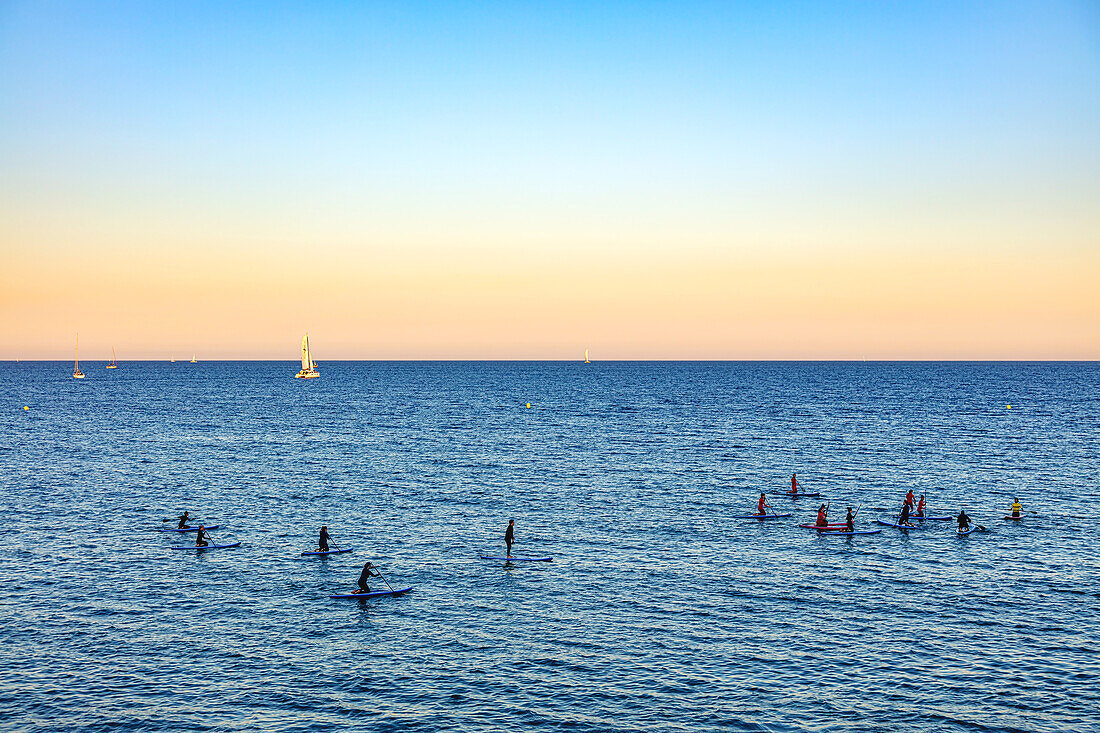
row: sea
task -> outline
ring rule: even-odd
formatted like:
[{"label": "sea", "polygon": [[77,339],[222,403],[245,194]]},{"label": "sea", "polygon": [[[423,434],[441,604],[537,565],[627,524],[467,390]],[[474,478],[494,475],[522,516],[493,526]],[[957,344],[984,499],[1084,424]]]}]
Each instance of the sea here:
[{"label": "sea", "polygon": [[[319,380],[295,380],[296,362],[122,362],[116,370],[85,361],[86,380],[74,380],[71,362],[0,363],[0,731],[889,731],[1100,731],[1100,364],[1093,362],[324,362]],[[961,538],[950,520],[904,531],[875,523],[896,514],[908,490],[925,496],[930,515],[968,514],[982,530]],[[193,539],[161,531],[185,510],[236,549],[173,550]],[[830,538],[797,526],[813,520],[821,503],[837,521],[851,506],[859,529],[882,529],[880,534]],[[382,571],[372,589],[414,587],[408,595],[361,601],[328,598],[351,590],[367,560]],[[503,532],[514,518],[517,556],[552,556],[552,563],[480,560],[504,552]],[[309,558],[323,524],[346,554]],[[781,519],[748,520],[762,491]],[[792,476],[822,500],[784,498]],[[1020,522],[1003,519],[1017,496],[1024,509]]]}]

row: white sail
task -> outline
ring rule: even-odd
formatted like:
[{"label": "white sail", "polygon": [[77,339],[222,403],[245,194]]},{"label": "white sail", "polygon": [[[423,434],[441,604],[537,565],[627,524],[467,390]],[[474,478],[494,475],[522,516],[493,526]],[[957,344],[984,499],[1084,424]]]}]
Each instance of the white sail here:
[{"label": "white sail", "polygon": [[296,378],[309,379],[320,377],[318,372],[310,350],[308,334],[303,337],[302,343],[301,358],[301,369],[295,376]]}]

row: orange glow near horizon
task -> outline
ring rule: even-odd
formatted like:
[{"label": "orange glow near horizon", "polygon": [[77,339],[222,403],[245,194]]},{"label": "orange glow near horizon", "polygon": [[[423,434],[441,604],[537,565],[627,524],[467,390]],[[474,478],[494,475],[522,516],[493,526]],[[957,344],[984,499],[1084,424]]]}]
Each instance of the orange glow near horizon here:
[{"label": "orange glow near horizon", "polygon": [[640,251],[632,257],[610,252],[568,253],[414,249],[400,254],[314,248],[297,253],[281,248],[262,256],[255,252],[78,250],[49,260],[31,251],[14,251],[2,279],[4,328],[0,359],[63,359],[71,357],[73,333],[80,331],[83,359],[107,359],[113,345],[122,360],[179,358],[294,360],[301,333],[309,331],[318,361],[344,359],[579,359],[588,347],[594,359],[1100,359],[1100,301],[1095,292],[1100,254],[1086,250],[1034,258],[1023,254],[877,253],[858,250],[774,255],[688,251]]}]

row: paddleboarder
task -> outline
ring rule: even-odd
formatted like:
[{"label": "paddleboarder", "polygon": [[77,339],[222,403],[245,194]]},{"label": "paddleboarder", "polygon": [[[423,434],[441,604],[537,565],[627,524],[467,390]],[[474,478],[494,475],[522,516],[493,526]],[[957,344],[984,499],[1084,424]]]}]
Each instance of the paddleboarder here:
[{"label": "paddleboarder", "polygon": [[959,531],[965,531],[969,529],[970,525],[970,519],[963,509],[957,518],[958,527]]},{"label": "paddleboarder", "polygon": [[791,486],[790,495],[798,495],[798,484],[795,473],[792,473],[791,482]]},{"label": "paddleboarder", "polygon": [[381,577],[379,573],[375,570],[371,562],[367,562],[364,567],[358,580],[357,586],[360,593],[369,593],[370,589],[368,583],[368,579],[372,577]]},{"label": "paddleboarder", "polygon": [[1022,506],[1020,503],[1018,498],[1014,498],[1014,502],[1011,506],[1011,516],[1014,518],[1019,518],[1021,515]]},{"label": "paddleboarder", "polygon": [[511,557],[511,548],[514,542],[514,519],[510,519],[506,530],[504,539],[506,544],[506,556]]},{"label": "paddleboarder", "polygon": [[185,511],[179,518],[178,529],[187,529],[187,524],[190,519],[188,511]]},{"label": "paddleboarder", "polygon": [[847,508],[846,523],[846,532],[854,532],[854,514],[850,506]]},{"label": "paddleboarder", "polygon": [[905,499],[905,503],[911,510],[914,505],[915,501],[913,491],[910,489],[907,493]]},{"label": "paddleboarder", "polygon": [[329,547],[328,542],[330,538],[329,534],[327,530],[327,526],[323,525],[320,530],[318,545],[318,552],[329,552]]},{"label": "paddleboarder", "polygon": [[904,502],[898,518],[898,525],[913,526],[909,521],[910,511],[910,505],[908,501]]},{"label": "paddleboarder", "polygon": [[758,501],[757,514],[758,516],[762,516],[766,514],[765,508],[772,508],[766,501],[766,495],[762,492]]},{"label": "paddleboarder", "polygon": [[196,539],[196,543],[195,543],[197,547],[204,547],[208,546],[207,537],[206,532],[204,526],[200,525],[197,532]]},{"label": "paddleboarder", "polygon": [[822,504],[818,512],[816,523],[817,527],[826,527],[828,523],[827,520],[827,508],[825,504]]},{"label": "paddleboarder", "polygon": [[923,517],[925,510],[925,497],[922,493],[919,500],[916,511],[916,517]]}]

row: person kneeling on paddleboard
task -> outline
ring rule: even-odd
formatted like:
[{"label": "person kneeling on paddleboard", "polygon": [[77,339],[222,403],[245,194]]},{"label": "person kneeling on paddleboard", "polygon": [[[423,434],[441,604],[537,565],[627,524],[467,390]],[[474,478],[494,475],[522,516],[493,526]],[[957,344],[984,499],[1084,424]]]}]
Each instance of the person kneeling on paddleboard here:
[{"label": "person kneeling on paddleboard", "polygon": [[817,527],[826,527],[828,523],[827,520],[827,509],[825,504],[822,504],[818,512],[816,523]]},{"label": "person kneeling on paddleboard", "polygon": [[854,532],[854,514],[850,506],[847,508],[846,523],[846,532]]},{"label": "person kneeling on paddleboard", "polygon": [[925,496],[922,494],[918,503],[916,511],[916,517],[923,517],[925,512]]},{"label": "person kneeling on paddleboard", "polygon": [[1014,498],[1014,502],[1011,506],[1011,516],[1018,519],[1021,515],[1022,506],[1019,501],[1018,498]]},{"label": "person kneeling on paddleboard", "polygon": [[511,557],[511,547],[514,542],[514,519],[510,519],[506,530],[504,539],[506,544],[506,556]]},{"label": "person kneeling on paddleboard", "polygon": [[197,547],[204,547],[208,546],[207,537],[204,526],[200,525],[197,532],[196,539],[196,543],[195,543]]},{"label": "person kneeling on paddleboard", "polygon": [[190,520],[189,514],[186,510],[179,518],[178,529],[186,529],[188,521]]},{"label": "person kneeling on paddleboard", "polygon": [[766,495],[762,492],[758,501],[757,514],[758,516],[762,516],[766,514],[765,508],[771,508],[769,504],[767,504],[766,499]]},{"label": "person kneeling on paddleboard", "polygon": [[364,567],[362,572],[358,580],[357,586],[360,593],[369,593],[370,591],[368,583],[368,579],[372,577],[380,577],[379,573],[373,570],[374,566],[369,562],[367,562]]},{"label": "person kneeling on paddleboard", "polygon": [[898,525],[913,526],[909,521],[910,511],[910,505],[907,500],[903,505],[898,518]]},{"label": "person kneeling on paddleboard", "polygon": [[329,552],[329,547],[328,542],[330,538],[329,534],[327,530],[327,526],[323,525],[320,530],[318,545],[318,552]]},{"label": "person kneeling on paddleboard", "polygon": [[965,531],[969,529],[970,525],[970,519],[963,509],[960,513],[957,518],[958,526],[959,531]]}]

